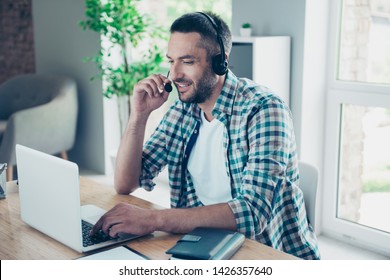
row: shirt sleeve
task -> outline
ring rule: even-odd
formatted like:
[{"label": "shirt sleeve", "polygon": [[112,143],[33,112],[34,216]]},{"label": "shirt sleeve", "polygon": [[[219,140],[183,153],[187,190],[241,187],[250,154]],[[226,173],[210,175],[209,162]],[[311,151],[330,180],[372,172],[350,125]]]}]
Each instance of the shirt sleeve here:
[{"label": "shirt sleeve", "polygon": [[295,138],[293,132],[292,120],[290,111],[286,105],[276,98],[271,98],[256,111],[248,122],[248,136],[249,150],[246,164],[242,174],[241,185],[241,189],[239,193],[229,204],[235,216],[238,231],[242,232],[248,237],[253,239],[265,229],[272,218],[274,211],[279,211],[273,207],[276,200],[280,199],[281,190],[287,185],[286,180],[287,166],[291,156],[291,152],[295,152]]},{"label": "shirt sleeve", "polygon": [[145,143],[143,148],[142,159],[142,168],[140,177],[139,182],[141,187],[148,191],[152,191],[155,185],[153,180],[161,171],[165,167],[166,163],[167,155],[165,141],[166,136],[164,128],[165,126],[165,119],[164,117],[152,135]]}]

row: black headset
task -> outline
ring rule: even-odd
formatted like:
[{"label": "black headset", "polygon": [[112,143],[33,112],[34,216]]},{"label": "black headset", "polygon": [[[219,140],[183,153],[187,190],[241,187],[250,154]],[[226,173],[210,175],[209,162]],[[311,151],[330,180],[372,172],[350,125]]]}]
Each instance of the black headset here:
[{"label": "black headset", "polygon": [[227,73],[228,69],[228,61],[225,54],[224,46],[221,35],[220,35],[218,27],[213,18],[208,15],[208,14],[201,12],[196,12],[207,18],[215,30],[216,31],[218,44],[219,44],[221,53],[214,56],[213,55],[212,62],[212,67],[214,72],[218,75],[223,75]]}]

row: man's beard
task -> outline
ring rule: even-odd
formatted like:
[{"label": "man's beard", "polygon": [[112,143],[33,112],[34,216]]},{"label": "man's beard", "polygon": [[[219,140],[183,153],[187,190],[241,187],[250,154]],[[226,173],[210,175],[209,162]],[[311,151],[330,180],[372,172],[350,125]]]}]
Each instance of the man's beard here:
[{"label": "man's beard", "polygon": [[[203,103],[210,98],[213,92],[213,90],[217,82],[217,79],[211,69],[209,69],[203,73],[202,77],[198,80],[197,85],[194,89],[194,90],[193,94],[186,99],[183,100],[182,96],[181,95],[179,91],[179,99],[184,103],[197,103],[195,104]],[[181,83],[185,83],[190,81],[183,79],[182,79],[178,79],[174,82]]]}]

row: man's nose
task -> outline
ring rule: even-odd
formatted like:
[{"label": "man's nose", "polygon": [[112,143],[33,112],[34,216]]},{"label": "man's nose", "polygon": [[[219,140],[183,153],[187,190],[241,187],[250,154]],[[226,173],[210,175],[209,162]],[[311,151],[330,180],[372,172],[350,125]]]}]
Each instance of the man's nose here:
[{"label": "man's nose", "polygon": [[184,73],[181,66],[176,64],[172,64],[170,68],[169,75],[171,80],[176,80],[176,79],[184,77]]}]

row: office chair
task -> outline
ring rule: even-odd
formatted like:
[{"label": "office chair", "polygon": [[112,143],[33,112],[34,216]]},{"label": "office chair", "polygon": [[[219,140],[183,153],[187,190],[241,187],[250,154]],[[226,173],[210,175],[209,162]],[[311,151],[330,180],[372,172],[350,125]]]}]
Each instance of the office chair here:
[{"label": "office chair", "polygon": [[13,167],[16,163],[15,148],[15,144],[21,144],[53,155],[60,154],[63,158],[67,158],[67,151],[73,147],[75,141],[78,109],[77,89],[75,80],[66,77],[50,75],[32,74],[21,74],[13,77],[0,85],[0,163],[8,163],[7,176],[7,181],[13,180]]},{"label": "office chair", "polygon": [[315,224],[315,216],[316,202],[318,179],[318,172],[317,168],[312,165],[305,162],[299,161],[298,166],[299,166],[300,182],[299,186],[303,193],[307,215],[309,221],[314,230]]}]

